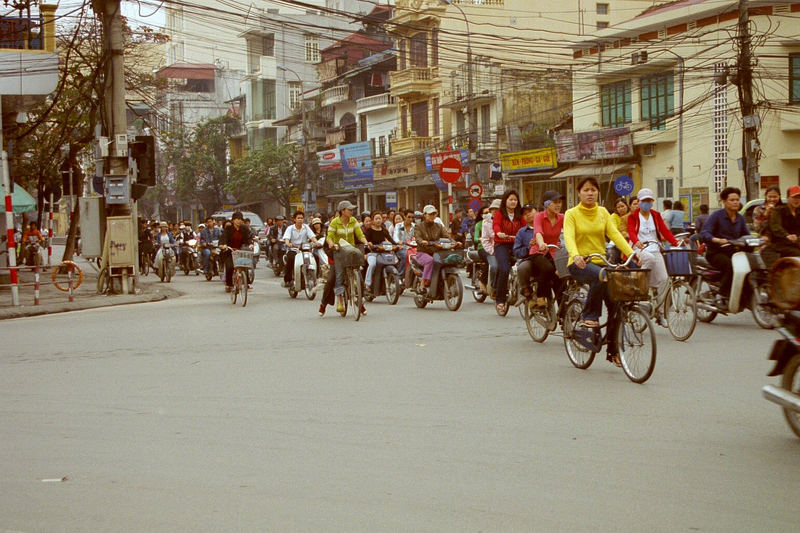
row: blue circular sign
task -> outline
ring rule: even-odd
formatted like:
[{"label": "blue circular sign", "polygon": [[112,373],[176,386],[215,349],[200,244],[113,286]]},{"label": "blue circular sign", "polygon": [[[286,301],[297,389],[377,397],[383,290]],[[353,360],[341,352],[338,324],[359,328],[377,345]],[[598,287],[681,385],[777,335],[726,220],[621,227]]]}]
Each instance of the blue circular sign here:
[{"label": "blue circular sign", "polygon": [[477,211],[481,208],[482,204],[481,200],[476,198],[474,198],[469,202],[468,207],[472,209],[477,213]]},{"label": "blue circular sign", "polygon": [[628,196],[633,193],[634,185],[633,179],[630,176],[624,175],[616,178],[614,182],[614,191],[621,196]]}]

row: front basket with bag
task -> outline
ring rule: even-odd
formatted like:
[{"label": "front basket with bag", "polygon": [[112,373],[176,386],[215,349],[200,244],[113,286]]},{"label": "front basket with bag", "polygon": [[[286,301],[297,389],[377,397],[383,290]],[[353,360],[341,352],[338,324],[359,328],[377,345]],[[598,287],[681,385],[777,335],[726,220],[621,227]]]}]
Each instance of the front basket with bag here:
[{"label": "front basket with bag", "polygon": [[649,269],[621,270],[606,269],[605,273],[607,278],[609,293],[612,300],[617,301],[641,301],[650,299],[648,280]]}]

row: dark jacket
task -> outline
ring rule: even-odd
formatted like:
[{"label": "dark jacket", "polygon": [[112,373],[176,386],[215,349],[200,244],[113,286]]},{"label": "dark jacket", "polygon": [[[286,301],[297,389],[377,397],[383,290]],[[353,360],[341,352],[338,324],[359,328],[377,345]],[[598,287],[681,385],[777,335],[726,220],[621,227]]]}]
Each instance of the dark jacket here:
[{"label": "dark jacket", "polygon": [[800,245],[796,242],[792,243],[786,237],[791,234],[800,236],[800,207],[793,216],[788,205],[784,204],[774,208],[768,223],[769,227],[770,245],[778,249],[788,248],[796,250]]},{"label": "dark jacket", "polygon": [[443,239],[451,239],[446,228],[434,222],[429,223],[424,221],[415,225],[415,234],[414,236],[417,243],[417,251],[429,254],[432,254],[438,249],[431,245],[422,245],[420,241],[425,241],[431,243]]},{"label": "dark jacket", "polygon": [[[242,246],[243,248],[249,246],[252,242],[252,236],[250,231],[248,227],[243,223],[240,228],[243,237]],[[228,245],[232,237],[234,230],[233,224],[232,224],[224,230],[221,236],[220,240],[220,244]]]}]

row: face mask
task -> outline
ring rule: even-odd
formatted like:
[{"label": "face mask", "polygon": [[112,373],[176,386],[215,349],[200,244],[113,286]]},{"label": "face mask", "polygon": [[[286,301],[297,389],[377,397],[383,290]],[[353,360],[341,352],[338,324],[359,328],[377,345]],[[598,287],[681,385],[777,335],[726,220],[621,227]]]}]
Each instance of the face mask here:
[{"label": "face mask", "polygon": [[492,214],[488,213],[486,214],[484,214],[483,217],[484,220],[488,220],[492,219]]},{"label": "face mask", "polygon": [[639,203],[639,209],[645,212],[649,212],[653,206],[653,202],[648,202],[644,201]]}]

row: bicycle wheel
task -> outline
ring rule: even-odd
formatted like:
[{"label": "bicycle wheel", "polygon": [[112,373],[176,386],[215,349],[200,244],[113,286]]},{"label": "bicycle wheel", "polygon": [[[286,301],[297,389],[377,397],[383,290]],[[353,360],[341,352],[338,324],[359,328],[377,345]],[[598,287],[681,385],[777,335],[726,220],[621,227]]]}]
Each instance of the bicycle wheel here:
[{"label": "bicycle wheel", "polygon": [[363,297],[361,279],[361,275],[358,269],[349,268],[348,271],[348,283],[350,287],[349,293],[350,301],[350,305],[352,308],[354,320],[358,321],[361,317],[363,302]]},{"label": "bicycle wheel", "polygon": [[587,330],[579,330],[578,326],[582,320],[583,303],[578,300],[572,300],[567,306],[564,314],[563,323],[563,335],[566,352],[571,363],[576,367],[580,369],[587,369],[592,363],[595,357],[596,352],[588,348],[579,342],[576,335],[584,334]]},{"label": "bicycle wheel", "polygon": [[544,342],[549,335],[550,329],[545,325],[549,322],[548,308],[532,308],[527,300],[521,304],[520,308],[523,314],[523,318],[528,332],[533,341],[540,343]]},{"label": "bicycle wheel", "polygon": [[248,288],[247,277],[246,273],[238,270],[238,276],[239,280],[238,284],[240,288],[241,294],[240,298],[242,307],[246,307],[248,296]]},{"label": "bicycle wheel", "polygon": [[239,282],[238,273],[234,270],[232,278],[232,285],[230,294],[231,304],[234,305],[236,304],[239,292]]},{"label": "bicycle wheel", "polygon": [[[635,383],[644,383],[651,376],[655,366],[657,350],[655,332],[652,323],[645,313],[639,307],[631,306],[620,311],[620,319],[616,330],[617,345],[623,370],[628,378]],[[638,331],[638,327],[644,320],[648,326],[642,331]]]},{"label": "bicycle wheel", "polygon": [[400,282],[396,274],[392,273],[389,273],[384,276],[384,290],[387,301],[390,305],[395,305],[399,298],[402,288],[401,290]]},{"label": "bicycle wheel", "polygon": [[479,303],[483,303],[487,299],[487,294],[483,292],[479,289],[480,285],[479,283],[481,271],[482,267],[478,264],[474,264],[471,279],[471,283],[474,288],[471,292],[475,301]]},{"label": "bicycle wheel", "polygon": [[72,274],[73,282],[73,290],[76,290],[81,284],[83,280],[83,272],[73,261],[63,261],[60,265],[54,268],[52,274],[52,281],[57,289],[65,292],[69,292],[69,275]]},{"label": "bicycle wheel", "polygon": [[697,318],[697,308],[694,290],[689,283],[684,280],[674,280],[671,284],[669,291],[666,295],[664,303],[664,315],[669,330],[674,339],[680,341],[685,341],[692,335],[696,326]]}]

